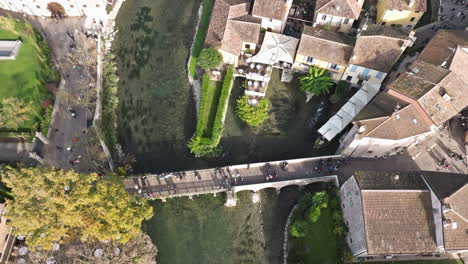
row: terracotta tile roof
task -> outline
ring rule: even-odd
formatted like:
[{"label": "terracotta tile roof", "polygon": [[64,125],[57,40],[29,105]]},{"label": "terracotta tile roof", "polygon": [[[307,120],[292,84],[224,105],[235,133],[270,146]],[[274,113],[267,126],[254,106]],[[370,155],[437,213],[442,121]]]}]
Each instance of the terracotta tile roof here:
[{"label": "terracotta tile roof", "polygon": [[430,131],[430,127],[423,119],[412,105],[409,105],[398,111],[398,114],[393,114],[389,117],[383,122],[372,130],[366,129],[363,135],[368,137],[386,139],[393,140],[397,140],[429,132]]},{"label": "terracotta tile roof", "polygon": [[467,83],[468,83],[468,73],[467,75],[468,69],[468,46],[458,46],[456,50],[449,68],[449,70],[455,73],[460,77]]},{"label": "terracotta tile roof", "polygon": [[368,250],[368,255],[407,254],[414,254],[436,252],[435,233],[435,227],[433,219],[430,192],[426,190],[400,191],[376,191],[362,190],[362,199]]},{"label": "terracotta tile roof", "polygon": [[362,109],[360,113],[356,116],[354,120],[362,121],[365,120],[383,117],[387,118],[388,117],[393,114],[398,104],[400,109],[404,107],[409,104],[408,103],[393,96],[387,93],[381,92],[367,105]]},{"label": "terracotta tile roof", "polygon": [[229,52],[235,55],[240,55],[242,48],[242,43],[245,42],[253,43],[257,43],[259,38],[260,28],[261,19],[252,17],[247,15],[239,18],[232,19],[227,22],[226,28],[223,39],[221,43],[221,49]]},{"label": "terracotta tile roof", "polygon": [[[425,12],[426,12],[427,6],[426,2],[429,0],[389,0],[383,2],[387,3],[387,9],[402,10]],[[411,2],[413,2],[412,6]]]},{"label": "terracotta tile roof", "polygon": [[458,45],[462,45],[464,46],[468,45],[468,31],[460,30],[439,30],[432,38],[422,51],[418,58],[419,59],[435,65],[441,65],[446,60],[448,64],[451,57]]},{"label": "terracotta tile roof", "polygon": [[335,16],[353,19],[358,19],[364,2],[363,0],[317,0],[316,2],[315,13],[320,13]]},{"label": "terracotta tile roof", "polygon": [[388,87],[388,88],[398,92],[415,100],[417,100],[432,89],[436,84],[425,80],[419,77],[412,73],[405,72],[399,75]]},{"label": "terracotta tile roof", "polygon": [[468,105],[468,84],[463,81],[457,74],[451,72],[436,86],[419,99],[418,102],[421,106],[432,119],[436,125],[440,125],[454,116],[462,110]]},{"label": "terracotta tile roof", "polygon": [[404,39],[400,29],[378,25],[372,25],[358,37],[353,53],[349,63],[376,70],[387,73],[390,71],[403,52],[402,47],[407,40],[408,36]]},{"label": "terracotta tile roof", "polygon": [[289,11],[287,7],[287,1],[285,0],[254,0],[252,15],[255,16],[269,18],[282,21],[285,20]]},{"label": "terracotta tile roof", "polygon": [[335,32],[325,30],[311,27],[305,27],[304,31],[301,38],[297,53],[302,55],[345,66],[347,65],[351,56],[353,49],[352,43],[353,41],[346,35]]},{"label": "terracotta tile roof", "polygon": [[[457,225],[455,229],[449,224],[444,225],[443,229],[444,235],[444,245],[446,250],[451,250],[468,249],[468,222],[463,219],[457,214],[451,210],[443,214],[444,218],[449,220]],[[465,201],[466,204],[466,198]]]},{"label": "terracotta tile roof", "polygon": [[355,171],[354,176],[361,190],[426,190],[427,187],[423,180],[418,172],[407,172],[385,171]]},{"label": "terracotta tile roof", "polygon": [[205,40],[206,45],[214,48],[218,48],[221,46],[221,42],[224,36],[224,33],[228,19],[241,16],[248,14],[249,5],[247,0],[215,0],[211,16],[210,22]]}]

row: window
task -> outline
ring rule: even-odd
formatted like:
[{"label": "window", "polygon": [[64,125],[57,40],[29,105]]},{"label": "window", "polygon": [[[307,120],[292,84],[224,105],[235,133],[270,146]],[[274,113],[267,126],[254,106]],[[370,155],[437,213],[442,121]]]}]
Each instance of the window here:
[{"label": "window", "polygon": [[365,68],[363,72],[361,74],[362,76],[367,77],[369,76],[370,69],[366,68]]},{"label": "window", "polygon": [[386,23],[387,22],[382,22],[381,25],[385,25]]},{"label": "window", "polygon": [[83,8],[87,8],[87,4],[86,6],[84,3]]},{"label": "window", "polygon": [[357,65],[352,65],[350,71],[352,72],[356,72],[357,68]]},{"label": "window", "polygon": [[331,64],[329,67],[332,69],[337,70],[338,66],[337,64]]},{"label": "window", "polygon": [[345,19],[343,23],[344,24],[348,24],[349,23],[349,19]]},{"label": "window", "polygon": [[36,8],[40,9],[40,6],[38,5],[36,5]]},{"label": "window", "polygon": [[250,44],[245,44],[245,49],[250,49]]},{"label": "window", "polygon": [[343,202],[342,207],[345,208],[345,204]]},{"label": "window", "polygon": [[362,85],[364,80],[359,80],[358,83],[358,85]]},{"label": "window", "polygon": [[383,72],[377,72],[376,77],[376,78],[381,79],[382,79],[382,78],[384,74]]},{"label": "window", "polygon": [[410,20],[412,23],[415,19],[415,17],[412,17]]},{"label": "window", "polygon": [[353,77],[351,76],[347,76],[346,80],[349,81],[351,81]]},{"label": "window", "polygon": [[74,5],[70,5],[70,8],[74,8]]},{"label": "window", "polygon": [[328,72],[329,77],[332,78],[333,78],[334,73],[332,72]]},{"label": "window", "polygon": [[322,18],[322,20],[326,20],[327,16],[325,15],[323,15]]},{"label": "window", "polygon": [[313,63],[313,58],[311,57],[306,57],[306,61],[309,63]]},{"label": "window", "polygon": [[395,24],[391,24],[392,27],[395,27],[397,25]]},{"label": "window", "polygon": [[352,245],[353,240],[352,242],[352,238],[349,239],[349,240]]}]

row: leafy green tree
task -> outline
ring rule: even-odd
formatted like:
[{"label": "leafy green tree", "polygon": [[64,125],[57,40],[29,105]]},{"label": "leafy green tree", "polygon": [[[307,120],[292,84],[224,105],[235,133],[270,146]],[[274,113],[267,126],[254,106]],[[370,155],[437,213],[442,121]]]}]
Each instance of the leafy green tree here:
[{"label": "leafy green tree", "polygon": [[153,214],[152,209],[146,200],[131,196],[126,192],[120,179],[115,175],[108,175],[101,179],[95,173],[89,174],[79,174],[71,170],[67,171],[47,167],[25,168],[16,169],[8,167],[2,175],[3,182],[10,188],[14,199],[8,202],[8,208],[6,217],[10,220],[9,224],[13,229],[15,234],[25,236],[28,244],[32,250],[39,249],[50,249],[55,242],[62,243],[78,238],[83,241],[110,240],[119,243],[125,243],[139,234],[142,221],[150,219]]},{"label": "leafy green tree", "polygon": [[313,203],[315,207],[323,208],[327,208],[328,206],[329,201],[329,197],[327,193],[324,191],[320,192],[315,193],[312,199]]},{"label": "leafy green tree", "polygon": [[17,129],[23,125],[25,121],[29,119],[33,109],[30,103],[26,103],[22,100],[18,98],[13,97],[9,97],[2,100],[1,104],[0,113],[0,124],[1,126],[13,129]]},{"label": "leafy green tree", "polygon": [[209,138],[202,138],[197,136],[193,136],[189,141],[187,145],[191,153],[197,156],[202,157],[213,158],[219,156],[222,152],[222,148],[218,145],[214,145]]},{"label": "leafy green tree", "polygon": [[296,219],[298,220],[294,221],[290,228],[290,235],[297,238],[304,237],[307,235],[307,222],[301,219]]},{"label": "leafy green tree", "polygon": [[198,65],[202,68],[206,70],[212,69],[215,68],[220,65],[223,59],[222,54],[217,51],[216,49],[212,48],[207,48],[203,49],[198,59]]},{"label": "leafy green tree", "polygon": [[268,99],[264,98],[260,99],[257,105],[253,106],[249,104],[247,95],[244,95],[238,99],[237,102],[236,112],[240,119],[246,123],[250,126],[255,127],[259,125],[265,121],[269,118],[268,107],[269,109],[269,103]]},{"label": "leafy green tree", "polygon": [[309,67],[309,73],[305,76],[300,77],[301,90],[305,92],[310,92],[316,95],[328,94],[333,84],[332,80],[325,69],[323,69],[316,67]]}]

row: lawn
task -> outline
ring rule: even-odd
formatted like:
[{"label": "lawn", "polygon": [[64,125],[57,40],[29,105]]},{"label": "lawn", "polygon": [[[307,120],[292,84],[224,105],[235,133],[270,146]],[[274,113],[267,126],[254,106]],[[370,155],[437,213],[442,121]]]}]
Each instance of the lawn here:
[{"label": "lawn", "polygon": [[204,75],[203,80],[202,89],[202,93],[200,105],[199,122],[197,125],[197,135],[207,138],[211,138],[212,134],[212,130],[218,106],[219,99],[221,92],[222,82],[211,81],[208,76],[209,75]]},{"label": "lawn", "polygon": [[23,42],[16,60],[4,60],[0,61],[0,79],[2,83],[0,90],[0,100],[11,97],[15,97],[21,99],[27,103],[31,103],[34,113],[30,113],[30,119],[23,124],[22,128],[28,129],[35,128],[37,129],[45,111],[41,106],[48,99],[50,103],[53,98],[44,86],[46,82],[58,79],[58,73],[52,69],[47,45],[40,35],[32,28],[30,24],[16,21],[12,18],[0,17],[0,40],[15,40],[19,39]]},{"label": "lawn", "polygon": [[464,263],[460,260],[424,260],[422,261],[400,261],[380,262],[366,262],[364,263],[371,264],[462,264]]}]

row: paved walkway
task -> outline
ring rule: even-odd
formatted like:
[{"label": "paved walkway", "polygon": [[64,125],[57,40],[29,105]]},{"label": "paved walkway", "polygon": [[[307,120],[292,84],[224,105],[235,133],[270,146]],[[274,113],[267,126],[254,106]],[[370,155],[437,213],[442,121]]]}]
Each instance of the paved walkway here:
[{"label": "paved walkway", "polygon": [[[146,197],[166,197],[208,193],[222,192],[234,186],[243,185],[259,184],[271,181],[280,181],[319,177],[333,175],[337,175],[341,184],[351,176],[355,170],[417,170],[418,168],[412,159],[407,156],[402,155],[391,157],[387,159],[371,159],[361,158],[351,159],[343,163],[341,155],[322,157],[318,157],[303,159],[291,160],[287,161],[287,167],[283,169],[281,165],[285,161],[279,161],[260,163],[239,165],[195,171],[177,172],[161,174],[131,177],[124,181],[126,189],[131,193],[136,194],[140,194]],[[338,170],[334,170],[336,165],[338,165]],[[316,168],[323,168],[318,172]],[[321,165],[323,160],[326,165]]]}]

